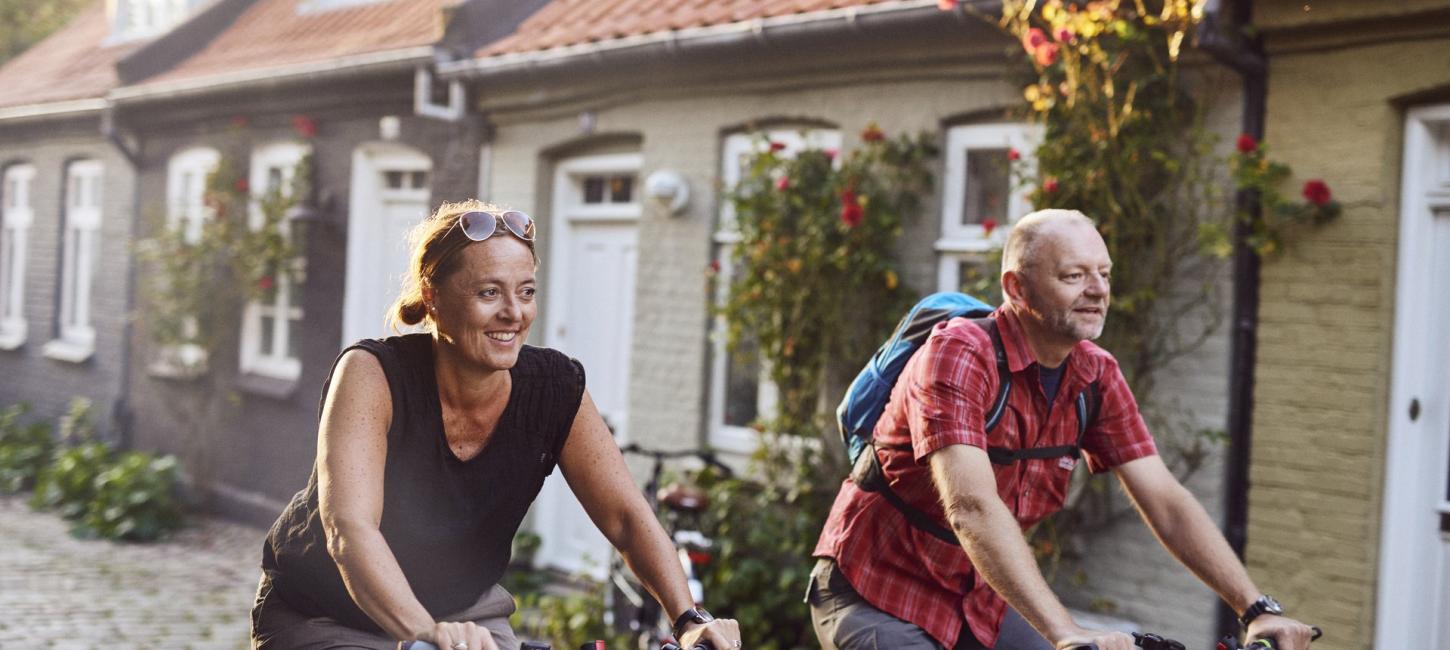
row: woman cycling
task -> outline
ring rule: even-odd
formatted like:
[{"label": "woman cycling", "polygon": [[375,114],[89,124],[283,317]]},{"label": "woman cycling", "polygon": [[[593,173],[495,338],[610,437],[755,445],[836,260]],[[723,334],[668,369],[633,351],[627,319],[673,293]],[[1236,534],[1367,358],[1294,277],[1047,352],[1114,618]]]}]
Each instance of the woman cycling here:
[{"label": "woman cycling", "polygon": [[264,547],[261,580],[253,613],[253,647],[260,650],[304,648],[394,648],[398,639],[420,639],[449,650],[510,650],[518,645],[506,620],[515,607],[511,596],[497,584],[509,560],[510,543],[530,505],[556,464],[591,518],[672,617],[685,648],[704,640],[721,650],[741,647],[737,622],[696,611],[671,543],[635,485],[611,436],[586,389],[582,365],[558,351],[523,345],[536,312],[534,223],[526,214],[469,201],[444,205],[415,229],[409,274],[390,320],[424,327],[424,332],[357,342],[341,352],[323,389],[316,462],[307,486],[295,496],[270,531]]}]

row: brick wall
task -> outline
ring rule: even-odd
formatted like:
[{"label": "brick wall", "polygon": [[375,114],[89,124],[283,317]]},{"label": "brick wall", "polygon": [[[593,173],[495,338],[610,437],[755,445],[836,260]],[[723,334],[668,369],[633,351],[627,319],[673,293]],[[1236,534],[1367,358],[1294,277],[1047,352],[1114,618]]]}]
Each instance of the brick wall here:
[{"label": "brick wall", "polygon": [[1427,25],[1422,21],[1347,26],[1336,33],[1297,31],[1295,22],[1281,23],[1269,35],[1271,69],[1266,140],[1275,156],[1294,166],[1296,181],[1323,177],[1347,208],[1341,220],[1297,239],[1284,256],[1266,261],[1264,267],[1250,499],[1248,560],[1255,579],[1291,607],[1292,612],[1331,630],[1323,648],[1372,648],[1375,622],[1375,594],[1393,323],[1398,201],[1404,112],[1399,99],[1450,85],[1450,34],[1404,38]]},{"label": "brick wall", "polygon": [[[106,439],[117,440],[122,424],[115,413],[122,391],[126,358],[124,337],[129,325],[131,230],[130,212],[134,202],[134,172],[125,158],[101,136],[97,118],[0,123],[0,167],[23,162],[34,166],[36,173],[30,189],[34,219],[29,231],[24,297],[28,334],[23,346],[0,354],[0,405],[28,402],[32,407],[31,418],[53,420],[65,413],[72,397],[84,397],[93,401],[92,420]],[[94,159],[103,163],[101,227],[97,239],[90,308],[91,322],[96,334],[94,355],[78,364],[44,357],[41,348],[58,334],[64,225],[63,205],[66,164],[79,159]]]},{"label": "brick wall", "polygon": [[[703,272],[714,252],[711,236],[717,226],[722,136],[751,123],[785,118],[828,123],[840,128],[846,150],[859,145],[857,133],[874,120],[890,133],[924,131],[945,137],[945,128],[964,115],[993,115],[1019,102],[1019,92],[1003,79],[996,43],[985,41],[972,48],[957,43],[923,43],[920,51],[863,54],[850,62],[822,60],[830,51],[778,53],[768,68],[720,63],[687,73],[668,64],[618,77],[583,76],[516,85],[490,84],[480,107],[499,128],[493,146],[492,193],[496,201],[540,214],[548,237],[548,196],[556,150],[582,152],[571,144],[607,133],[641,137],[642,177],[659,168],[679,172],[689,180],[692,198],[682,215],[670,217],[648,202],[640,228],[640,254],[630,388],[630,432],[651,445],[686,446],[697,444],[706,428],[709,355],[708,285]],[[1082,569],[1089,575],[1085,586],[1062,580],[1064,598],[1083,609],[1102,599],[1117,605],[1116,615],[1136,620],[1146,628],[1196,642],[1210,639],[1214,597],[1165,552],[1135,520],[1107,532],[1087,549],[1091,562],[1065,567],[1064,576]],[[1223,427],[1228,343],[1218,336],[1166,373],[1161,394],[1182,404],[1195,424],[1208,428]],[[900,244],[905,281],[920,292],[935,291],[937,255],[932,246],[940,234],[940,200],[933,195],[922,217],[908,228]],[[1217,517],[1222,473],[1218,451],[1189,486]],[[1213,121],[1230,145],[1238,127],[1236,84],[1230,79]],[[594,136],[581,132],[579,116],[587,110],[594,115]],[[550,290],[549,265],[545,259],[541,286]],[[593,82],[582,90],[560,91]]]}]

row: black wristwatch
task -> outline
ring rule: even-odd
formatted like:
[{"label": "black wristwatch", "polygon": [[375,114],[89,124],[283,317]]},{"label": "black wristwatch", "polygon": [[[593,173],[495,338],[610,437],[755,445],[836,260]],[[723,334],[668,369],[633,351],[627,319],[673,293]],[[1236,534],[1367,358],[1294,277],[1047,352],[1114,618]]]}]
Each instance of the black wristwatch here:
[{"label": "black wristwatch", "polygon": [[1248,627],[1250,623],[1261,615],[1266,613],[1276,615],[1282,615],[1284,612],[1282,605],[1272,597],[1267,595],[1261,595],[1256,601],[1247,608],[1243,614],[1239,616],[1239,621],[1244,628]]},{"label": "black wristwatch", "polygon": [[691,623],[700,624],[708,623],[714,620],[714,617],[702,607],[697,605],[696,607],[688,609],[679,616],[674,622],[672,627],[672,631],[677,642],[682,636],[685,626]]}]

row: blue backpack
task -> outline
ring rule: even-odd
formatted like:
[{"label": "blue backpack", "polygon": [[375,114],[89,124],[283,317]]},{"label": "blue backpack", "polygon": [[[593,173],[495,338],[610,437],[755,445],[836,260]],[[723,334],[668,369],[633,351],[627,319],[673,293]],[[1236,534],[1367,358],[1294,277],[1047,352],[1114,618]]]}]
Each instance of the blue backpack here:
[{"label": "blue backpack", "polygon": [[[874,443],[874,429],[883,412],[895,384],[910,357],[923,345],[937,324],[958,317],[968,318],[987,332],[993,344],[1000,389],[985,417],[984,431],[989,432],[998,424],[1005,409],[1012,386],[1005,350],[994,319],[988,317],[995,308],[974,297],[956,292],[938,292],[925,297],[910,309],[887,339],[853,381],[837,409],[837,424],[852,467],[851,479],[861,490],[880,493],[915,526],[951,544],[959,543],[952,532],[897,496],[882,474]],[[989,447],[988,454],[993,463],[1006,466],[1020,460],[1068,456],[1078,459],[1083,435],[1096,416],[1100,400],[1098,385],[1094,380],[1075,399],[1079,438],[1074,445],[1020,449]]]}]

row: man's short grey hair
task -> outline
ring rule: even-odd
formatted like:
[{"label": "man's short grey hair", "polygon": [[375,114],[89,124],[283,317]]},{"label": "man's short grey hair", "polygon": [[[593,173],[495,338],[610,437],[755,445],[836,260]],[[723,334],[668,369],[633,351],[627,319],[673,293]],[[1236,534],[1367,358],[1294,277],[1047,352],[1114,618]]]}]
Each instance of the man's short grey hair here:
[{"label": "man's short grey hair", "polygon": [[1061,209],[1045,209],[1030,213],[1014,223],[1004,246],[1001,269],[1003,273],[1010,271],[1019,273],[1035,264],[1046,234],[1056,226],[1064,224],[1081,224],[1096,229],[1096,225],[1089,217],[1077,210]]}]

